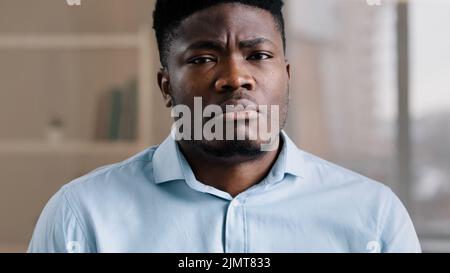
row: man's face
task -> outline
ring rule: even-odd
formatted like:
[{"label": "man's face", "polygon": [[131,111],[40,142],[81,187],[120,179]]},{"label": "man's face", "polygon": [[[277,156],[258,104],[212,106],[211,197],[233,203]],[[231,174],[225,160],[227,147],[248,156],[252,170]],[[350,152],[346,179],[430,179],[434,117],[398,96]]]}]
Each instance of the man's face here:
[{"label": "man's face", "polygon": [[[225,110],[225,105],[255,106],[258,110],[262,104],[267,106],[269,111],[267,118],[271,118],[270,107],[274,105],[279,106],[279,127],[283,126],[285,122],[288,108],[289,66],[285,60],[282,38],[274,19],[270,12],[250,6],[226,3],[217,5],[195,13],[181,22],[180,26],[177,30],[176,38],[171,44],[167,70],[160,73],[158,78],[160,86],[166,99],[171,101],[172,106],[187,105],[194,114],[194,97],[202,97],[203,108],[211,104],[218,105]],[[253,156],[262,153],[260,148],[263,141],[259,136],[256,140],[204,140],[190,141],[193,145],[213,155],[225,157],[238,157]],[[239,123],[235,121],[234,128],[235,132],[243,131],[249,133],[249,122]],[[203,123],[208,121],[205,117]],[[278,131],[282,128],[274,128]]]}]

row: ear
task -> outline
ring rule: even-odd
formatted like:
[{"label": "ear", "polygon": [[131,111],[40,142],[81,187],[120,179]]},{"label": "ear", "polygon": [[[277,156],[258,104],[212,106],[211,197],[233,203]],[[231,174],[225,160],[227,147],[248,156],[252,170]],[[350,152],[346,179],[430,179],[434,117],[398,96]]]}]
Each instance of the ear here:
[{"label": "ear", "polygon": [[170,82],[170,78],[168,73],[165,68],[161,68],[157,76],[158,84],[167,108],[169,108],[173,106],[172,96],[171,91]]},{"label": "ear", "polygon": [[290,68],[291,68],[289,63],[286,59],[285,63],[286,61],[286,70],[288,77],[289,81],[291,79],[291,75]]}]

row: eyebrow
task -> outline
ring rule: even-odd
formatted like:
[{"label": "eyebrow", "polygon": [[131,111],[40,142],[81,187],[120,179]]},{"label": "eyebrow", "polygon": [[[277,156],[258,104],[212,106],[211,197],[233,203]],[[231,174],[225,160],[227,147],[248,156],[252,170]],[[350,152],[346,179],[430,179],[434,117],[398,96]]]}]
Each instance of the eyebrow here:
[{"label": "eyebrow", "polygon": [[239,47],[242,48],[251,48],[261,44],[267,43],[271,43],[273,45],[274,43],[270,40],[266,38],[256,38],[256,39],[240,41],[239,43]]},{"label": "eyebrow", "polygon": [[[223,50],[225,46],[222,42],[211,40],[205,40],[201,41],[198,41],[193,43],[187,47],[187,50],[196,50],[207,49],[221,51]],[[251,48],[264,43],[269,43],[274,44],[272,41],[266,38],[257,38],[249,40],[244,40],[239,42],[239,47],[242,48]]]}]

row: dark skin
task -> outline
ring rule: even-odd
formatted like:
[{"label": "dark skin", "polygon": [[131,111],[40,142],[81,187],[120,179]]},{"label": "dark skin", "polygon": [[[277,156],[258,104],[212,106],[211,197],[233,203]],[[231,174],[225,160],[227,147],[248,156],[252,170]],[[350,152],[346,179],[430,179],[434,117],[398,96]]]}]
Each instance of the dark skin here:
[{"label": "dark skin", "polygon": [[[217,5],[195,13],[183,20],[177,30],[177,37],[171,44],[167,67],[158,72],[158,83],[167,107],[172,107],[179,104],[187,105],[193,113],[193,97],[203,97],[203,107],[210,104],[224,105],[224,103],[234,105],[243,97],[258,105],[278,105],[280,109],[280,123],[282,128],[286,118],[288,104],[288,91],[290,75],[290,67],[285,58],[281,34],[271,13],[258,8],[234,3]],[[229,140],[178,141],[179,147],[192,169],[197,179],[203,183],[227,192],[233,197],[258,183],[267,175],[277,158],[282,146],[278,133],[274,150],[265,152],[249,153],[240,153],[239,150],[226,156],[219,156],[220,152],[232,151],[236,144]],[[246,140],[243,145],[251,150],[263,143],[260,138],[256,140]],[[240,131],[246,128],[235,128]],[[208,152],[212,150],[216,153]]]}]

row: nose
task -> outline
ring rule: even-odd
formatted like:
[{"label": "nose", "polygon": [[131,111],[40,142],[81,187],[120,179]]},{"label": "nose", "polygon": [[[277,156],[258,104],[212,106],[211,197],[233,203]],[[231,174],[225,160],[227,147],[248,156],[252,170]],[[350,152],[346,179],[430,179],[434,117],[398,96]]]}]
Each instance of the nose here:
[{"label": "nose", "polygon": [[215,88],[216,92],[226,92],[235,91],[239,90],[244,89],[251,91],[255,89],[255,81],[253,77],[248,72],[245,68],[244,65],[235,60],[230,60],[225,63],[223,63],[219,73],[220,73],[215,83]]}]

